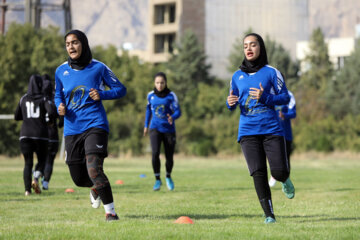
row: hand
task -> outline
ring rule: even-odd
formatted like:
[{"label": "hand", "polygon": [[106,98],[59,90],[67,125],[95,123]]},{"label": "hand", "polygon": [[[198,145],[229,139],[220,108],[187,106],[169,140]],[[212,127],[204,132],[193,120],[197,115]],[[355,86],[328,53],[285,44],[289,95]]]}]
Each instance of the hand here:
[{"label": "hand", "polygon": [[240,98],[235,95],[233,95],[233,90],[231,90],[230,94],[227,98],[227,103],[228,101],[229,106],[234,106],[238,101],[239,99]]},{"label": "hand", "polygon": [[145,127],[144,128],[143,136],[145,137],[148,131],[148,129],[149,128]]},{"label": "hand", "polygon": [[99,95],[98,90],[91,88],[90,91],[89,95],[94,101],[98,101],[100,100],[100,96]]},{"label": "hand", "polygon": [[285,117],[283,113],[281,112],[283,111],[279,111],[279,117],[280,119],[285,120]]},{"label": "hand", "polygon": [[60,116],[65,116],[66,110],[65,105],[62,103],[61,103],[58,108],[59,117]]},{"label": "hand", "polygon": [[258,99],[256,100],[260,99],[262,94],[264,90],[262,84],[260,83],[259,85],[260,89],[254,88],[250,88],[249,95],[250,93],[251,99]]},{"label": "hand", "polygon": [[170,114],[167,114],[169,124],[172,125],[173,123],[173,119]]}]

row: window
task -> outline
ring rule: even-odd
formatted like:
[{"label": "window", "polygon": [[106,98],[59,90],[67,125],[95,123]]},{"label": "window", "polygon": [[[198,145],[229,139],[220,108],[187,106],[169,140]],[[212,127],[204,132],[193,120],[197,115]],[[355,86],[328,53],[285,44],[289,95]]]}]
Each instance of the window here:
[{"label": "window", "polygon": [[163,53],[165,52],[172,53],[174,49],[174,45],[176,38],[176,34],[174,33],[170,33],[172,34],[159,34],[155,35],[155,53]]},{"label": "window", "polygon": [[176,5],[174,4],[169,4],[165,5],[155,5],[154,18],[154,23],[155,25],[167,23],[174,23],[176,19]]}]

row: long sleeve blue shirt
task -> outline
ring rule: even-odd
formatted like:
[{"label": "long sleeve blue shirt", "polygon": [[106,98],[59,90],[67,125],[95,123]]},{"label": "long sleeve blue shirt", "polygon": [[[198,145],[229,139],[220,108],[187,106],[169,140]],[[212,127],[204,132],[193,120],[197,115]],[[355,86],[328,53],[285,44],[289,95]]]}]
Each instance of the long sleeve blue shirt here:
[{"label": "long sleeve blue shirt", "polygon": [[[230,84],[230,92],[233,91],[233,94],[239,97],[238,101],[235,105],[231,106],[226,102],[227,106],[230,110],[234,110],[238,105],[240,109],[240,116],[238,134],[237,140],[240,141],[243,136],[258,135],[277,135],[284,136],[283,130],[280,126],[276,111],[275,110],[275,105],[283,105],[288,103],[290,99],[284,80],[280,72],[276,68],[266,65],[257,72],[249,74],[240,70],[236,71],[233,75]],[[259,100],[251,99],[249,92],[251,88],[255,88],[260,89],[260,82],[264,89],[264,90]]]},{"label": "long sleeve blue shirt", "polygon": [[[109,132],[109,126],[104,107],[101,100],[107,100],[121,98],[126,94],[126,89],[125,87],[105,64],[97,60],[93,59],[91,63],[81,70],[72,69],[66,62],[58,67],[55,73],[55,81],[56,87],[55,98],[55,102],[57,109],[62,102],[66,107],[66,112],[64,120],[64,136],[80,134],[91,128],[97,127]],[[90,89],[92,88],[98,90],[100,98],[100,101],[94,101],[89,95]],[[109,86],[110,90],[105,90],[105,86]]]},{"label": "long sleeve blue shirt", "polygon": [[[176,131],[175,126],[175,120],[181,116],[181,112],[178,101],[177,97],[174,92],[171,92],[163,98],[156,96],[153,90],[147,94],[147,103],[145,121],[144,127],[152,129],[156,129],[160,132],[165,133],[172,133]],[[170,126],[167,115],[169,113],[174,121]]]},{"label": "long sleeve blue shirt", "polygon": [[[286,105],[284,105],[276,106],[277,115],[279,118],[280,124],[284,132],[285,139],[289,141],[292,141],[293,139],[291,123],[291,119],[296,118],[296,103],[294,95],[289,91],[288,91],[290,98],[290,102]],[[284,120],[279,117],[279,113],[281,110],[282,114],[283,112]]]}]

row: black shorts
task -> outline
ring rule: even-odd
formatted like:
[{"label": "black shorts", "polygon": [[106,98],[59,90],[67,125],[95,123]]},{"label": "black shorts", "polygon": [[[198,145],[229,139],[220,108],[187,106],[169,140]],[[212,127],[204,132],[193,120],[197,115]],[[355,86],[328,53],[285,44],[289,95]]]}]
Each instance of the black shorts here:
[{"label": "black shorts", "polygon": [[24,154],[30,154],[36,152],[37,154],[46,155],[48,151],[48,140],[34,139],[28,138],[24,138],[20,140],[20,145],[21,153]]},{"label": "black shorts", "polygon": [[81,134],[75,135],[65,136],[65,160],[67,164],[80,164],[85,163],[85,156],[89,154],[100,154],[103,158],[107,157],[108,134],[105,130],[98,128],[91,128]]},{"label": "black shorts", "polygon": [[240,142],[248,167],[251,177],[254,172],[258,170],[267,168],[266,159],[267,158],[269,163],[270,169],[274,170],[290,172],[286,151],[286,147],[285,138],[281,136],[273,135],[254,135],[252,136],[246,136],[242,137]]}]

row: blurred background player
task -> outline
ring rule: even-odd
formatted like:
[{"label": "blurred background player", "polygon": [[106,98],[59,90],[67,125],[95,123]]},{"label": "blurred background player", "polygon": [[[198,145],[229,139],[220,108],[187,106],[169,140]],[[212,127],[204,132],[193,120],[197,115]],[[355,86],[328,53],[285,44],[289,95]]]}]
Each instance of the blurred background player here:
[{"label": "blurred background player", "polygon": [[242,150],[246,160],[250,174],[253,178],[255,188],[260,204],[264,211],[266,224],[276,222],[273,207],[270,188],[268,184],[267,167],[266,158],[268,160],[272,176],[283,183],[283,191],[287,198],[293,198],[295,194],[295,189],[289,177],[290,171],[287,161],[284,135],[278,120],[274,106],[287,104],[290,100],[284,80],[280,72],[273,67],[268,65],[267,55],[265,45],[261,36],[255,33],[250,33],[243,38],[243,45],[244,59],[239,70],[234,73],[230,85],[230,93],[227,99],[227,105],[230,110],[234,110],[238,104],[240,108],[240,116],[238,134],[238,142],[240,142]]},{"label": "blurred background player", "polygon": [[[278,114],[280,125],[284,131],[284,134],[286,142],[286,148],[289,167],[290,170],[290,156],[293,150],[293,139],[291,123],[291,119],[296,118],[296,103],[295,98],[292,92],[288,91],[290,98],[290,102],[286,105],[276,106],[275,108]],[[269,182],[270,187],[274,187],[276,183],[276,179],[271,176]]]},{"label": "blurred background player", "polygon": [[154,191],[159,191],[162,184],[160,176],[160,170],[161,166],[160,159],[160,152],[161,144],[163,141],[164,144],[166,160],[166,183],[169,190],[174,190],[174,183],[171,175],[174,163],[173,159],[174,151],[175,151],[176,137],[175,120],[181,116],[181,113],[177,97],[167,86],[167,79],[165,73],[160,72],[155,75],[154,82],[154,90],[148,93],[144,131],[144,137],[149,132],[152,151],[152,161],[153,171],[156,179],[153,188]]},{"label": "blurred background player", "polygon": [[[63,115],[59,118],[59,116],[57,113],[53,118],[47,117],[48,127],[48,134],[49,138],[48,145],[48,152],[45,164],[44,170],[44,174],[42,178],[42,190],[48,190],[50,180],[52,175],[54,162],[59,146],[59,140],[58,127],[62,129],[64,121]],[[43,80],[43,92],[46,98],[54,102],[54,87],[52,83],[49,75],[46,74],[42,76]],[[54,108],[54,112],[58,112],[56,110],[55,104],[53,104]],[[58,119],[60,120],[58,124]]]},{"label": "blurred background player", "polygon": [[[102,100],[108,100],[122,98],[126,93],[126,88],[117,78],[113,72],[103,63],[92,58],[92,54],[85,34],[78,30],[72,30],[65,35],[65,45],[68,56],[68,60],[57,68],[55,75],[56,88],[55,95],[55,102],[60,116],[64,116],[65,158],[67,164],[73,181],[77,186],[90,188],[90,200],[93,208],[99,208],[101,200],[104,206],[106,217],[106,221],[112,221],[120,219],[115,211],[112,189],[109,181],[103,170],[104,159],[108,156],[107,148],[108,144],[109,125]],[[105,86],[109,86],[109,90],[105,90]]]},{"label": "blurred background player", "polygon": [[[35,193],[40,194],[41,192],[39,185],[39,179],[42,175],[47,155],[48,147],[48,131],[46,119],[47,114],[51,119],[56,113],[51,105],[51,101],[47,100],[42,91],[43,83],[42,77],[39,75],[32,75],[30,78],[27,92],[20,100],[15,113],[15,120],[19,121],[23,120],[20,133],[20,148],[25,160],[25,165],[23,173],[23,176],[25,188],[25,196],[31,195],[31,187],[34,189]],[[38,161],[35,167],[34,174],[34,179],[32,182],[33,155],[35,151]]]}]

